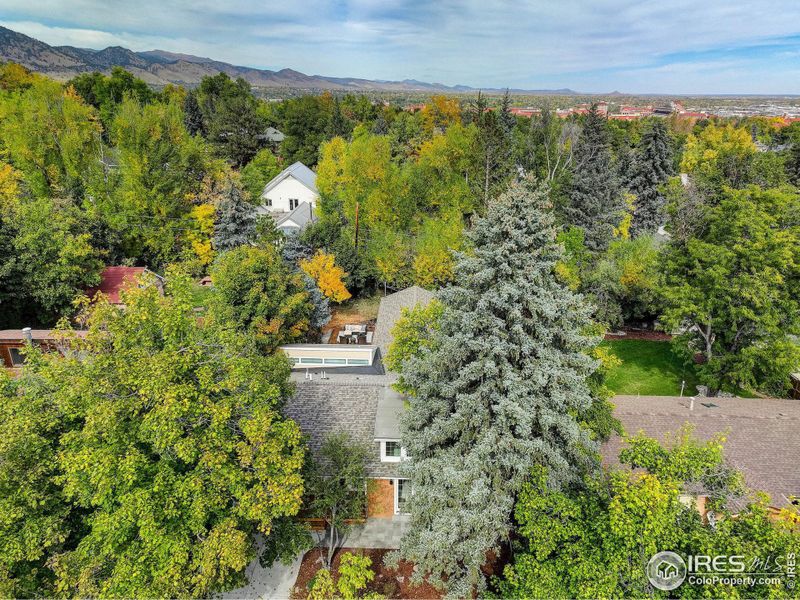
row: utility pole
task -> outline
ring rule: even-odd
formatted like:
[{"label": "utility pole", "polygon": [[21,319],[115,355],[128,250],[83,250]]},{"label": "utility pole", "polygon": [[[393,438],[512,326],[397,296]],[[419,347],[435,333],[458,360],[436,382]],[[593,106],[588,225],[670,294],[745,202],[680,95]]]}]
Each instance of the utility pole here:
[{"label": "utility pole", "polygon": [[355,246],[356,254],[358,249],[359,227],[359,202],[356,202],[355,209]]}]

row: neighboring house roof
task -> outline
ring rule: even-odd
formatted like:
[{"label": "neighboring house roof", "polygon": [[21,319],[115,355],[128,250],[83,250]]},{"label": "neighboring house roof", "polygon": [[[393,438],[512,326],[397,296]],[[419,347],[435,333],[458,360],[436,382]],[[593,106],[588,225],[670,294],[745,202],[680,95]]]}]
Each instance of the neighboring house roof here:
[{"label": "neighboring house roof", "polygon": [[[24,342],[25,336],[22,329],[12,329],[8,330],[0,330],[0,342],[4,341],[9,342]],[[35,341],[45,341],[57,339],[54,333],[54,330],[46,329],[30,329],[31,339]],[[81,330],[74,330],[69,332],[74,334],[79,337],[85,337],[87,331]],[[63,333],[59,331],[58,334],[60,335]]]},{"label": "neighboring house roof", "polygon": [[[779,399],[711,398],[695,397],[692,410],[690,398],[617,396],[612,401],[615,405],[614,415],[622,422],[627,434],[634,435],[641,431],[663,443],[665,435],[675,433],[687,422],[695,426],[694,435],[705,441],[717,433],[726,433],[724,452],[726,459],[731,466],[741,471],[749,488],[770,493],[773,506],[780,507],[788,504],[790,496],[800,496],[800,401]],[[602,447],[604,463],[618,466],[618,453],[625,446],[617,435]]]},{"label": "neighboring house roof", "polygon": [[375,429],[378,406],[386,387],[382,379],[360,381],[353,378],[343,380],[328,380],[298,381],[295,396],[287,402],[283,412],[286,417],[293,419],[308,438],[309,447],[313,456],[319,456],[319,452],[327,436],[331,434],[342,433],[348,434],[351,441],[362,444],[370,450],[366,469],[368,477],[398,477],[398,463],[386,463],[380,461],[380,445],[375,440]]},{"label": "neighboring house roof", "polygon": [[262,193],[262,197],[268,193],[288,177],[292,177],[301,183],[314,193],[318,194],[316,183],[316,174],[310,169],[302,163],[298,161],[286,168],[282,171],[266,185]]},{"label": "neighboring house roof", "polygon": [[393,338],[391,332],[400,317],[403,308],[412,308],[420,304],[424,306],[430,303],[435,294],[418,286],[413,286],[389,295],[381,299],[378,312],[374,342],[385,356]]},{"label": "neighboring house roof", "polygon": [[108,301],[112,304],[120,304],[121,302],[119,295],[120,291],[127,285],[134,282],[143,274],[146,269],[142,267],[110,266],[104,269],[101,274],[101,281],[100,285],[86,290],[87,295],[91,298],[98,292],[101,292],[108,297]]},{"label": "neighboring house roof", "polygon": [[258,136],[270,142],[281,142],[285,139],[285,135],[282,132],[275,128],[270,126],[266,130],[262,136]]},{"label": "neighboring house roof", "polygon": [[301,202],[295,209],[289,212],[276,214],[276,228],[291,228],[301,230],[314,221],[313,207],[307,202]]}]

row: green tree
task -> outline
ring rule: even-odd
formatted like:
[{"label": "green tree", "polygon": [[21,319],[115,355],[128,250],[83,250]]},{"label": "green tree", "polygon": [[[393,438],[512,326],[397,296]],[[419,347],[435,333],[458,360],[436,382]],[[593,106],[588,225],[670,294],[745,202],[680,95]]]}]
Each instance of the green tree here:
[{"label": "green tree", "polygon": [[[4,442],[0,481],[15,487],[17,507],[37,500],[38,505],[16,515],[17,531],[8,532],[3,565],[11,573],[25,572],[24,561],[44,561],[48,569],[40,576],[55,577],[55,587],[37,589],[37,594],[115,597],[199,597],[244,584],[244,569],[255,555],[255,534],[271,535],[273,520],[295,515],[302,504],[304,447],[298,425],[281,417],[279,410],[292,391],[289,364],[281,353],[266,357],[255,352],[249,339],[239,335],[226,323],[207,321],[199,324],[191,299],[191,281],[178,275],[169,275],[165,297],[151,281],[124,294],[125,309],[98,302],[81,318],[89,333],[71,341],[73,352],[43,354],[31,347],[25,371],[12,390],[4,388],[5,427],[19,437]],[[63,501],[69,504],[68,521],[63,522]],[[22,538],[21,533],[38,531],[38,537]],[[25,547],[40,542],[37,552]],[[18,453],[23,442],[28,456]]]},{"label": "green tree", "polygon": [[197,99],[203,119],[203,129],[209,141],[214,145],[221,156],[229,160],[235,167],[240,167],[248,163],[264,145],[263,135],[268,125],[257,109],[258,103],[251,91],[250,85],[242,78],[232,80],[224,72],[217,75],[203,77],[196,91]]},{"label": "green tree", "polygon": [[657,318],[663,306],[661,296],[661,280],[662,258],[653,235],[641,235],[634,239],[621,239],[613,241],[606,252],[584,272],[582,289],[589,297],[596,310],[594,318],[611,327],[619,327],[625,323],[638,322],[651,322]]},{"label": "green tree", "polygon": [[338,576],[336,584],[338,590],[344,600],[350,600],[356,598],[358,592],[366,587],[368,583],[374,580],[375,574],[371,568],[372,564],[372,560],[367,556],[348,552],[341,555],[338,570]]},{"label": "green tree", "polygon": [[350,440],[346,433],[330,434],[322,444],[317,458],[310,463],[306,483],[309,496],[308,506],[312,515],[324,520],[326,530],[327,550],[325,567],[330,569],[335,552],[342,544],[349,527],[346,521],[350,519],[363,518],[366,508],[366,462],[369,450]]},{"label": "green tree", "polygon": [[719,124],[711,122],[696,135],[688,135],[681,162],[681,170],[701,178],[717,190],[726,185],[738,188],[747,184],[750,163],[757,150],[750,133],[744,128],[736,127],[733,123]]},{"label": "green tree", "polygon": [[402,418],[403,441],[412,459],[401,466],[412,481],[414,493],[410,499],[411,527],[401,546],[401,555],[419,566],[415,579],[428,575],[436,582],[445,579],[449,594],[463,597],[484,586],[481,570],[489,550],[499,550],[511,533],[514,499],[536,463],[552,467],[550,482],[554,489],[567,484],[594,466],[595,442],[577,420],[595,403],[587,381],[596,367],[588,353],[597,340],[583,333],[589,325],[588,310],[580,298],[557,281],[554,271],[561,256],[545,187],[534,189],[528,180],[514,185],[490,205],[486,215],[467,236],[474,246],[472,254],[459,256],[453,286],[440,291],[443,312],[429,349],[403,363],[404,384],[411,390],[410,409]]},{"label": "green tree", "polygon": [[94,108],[84,103],[81,97],[71,88],[64,89],[60,84],[48,79],[36,79],[28,88],[0,97],[0,145],[13,165],[22,172],[33,195],[80,199],[91,182],[99,175],[101,152],[101,127]]},{"label": "green tree", "polygon": [[667,129],[662,120],[655,120],[643,135],[639,144],[632,169],[633,176],[628,190],[636,196],[632,226],[633,234],[637,235],[656,232],[665,221],[664,206],[666,201],[660,189],[673,174],[673,160],[671,143]]},{"label": "green tree", "polygon": [[240,246],[221,254],[211,269],[211,277],[214,283],[214,290],[210,310],[214,317],[224,322],[235,322],[240,330],[254,337],[259,347],[268,354],[282,344],[302,339],[307,333],[314,308],[308,297],[302,275],[289,269],[274,246],[255,247],[251,246]]},{"label": "green tree", "polygon": [[277,112],[278,128],[285,134],[285,138],[281,145],[281,155],[288,164],[299,161],[310,167],[316,166],[320,146],[328,137],[328,127],[333,107],[333,101],[330,95],[316,96],[306,95],[282,103]]},{"label": "green tree", "polygon": [[254,204],[261,204],[261,195],[267,183],[275,177],[281,170],[276,157],[267,149],[261,149],[253,158],[241,171],[241,177],[242,185],[249,195],[249,201]]},{"label": "green tree", "polygon": [[[506,567],[502,578],[495,581],[500,596],[527,598],[561,597],[580,598],[635,598],[659,596],[648,583],[645,567],[651,556],[667,548],[683,556],[703,554],[783,558],[800,548],[800,535],[792,529],[792,520],[797,518],[796,512],[786,514],[787,520],[774,521],[762,500],[738,509],[735,519],[724,503],[714,503],[715,526],[704,524],[695,508],[680,502],[679,494],[698,487],[692,483],[715,486],[716,491],[736,495],[741,476],[724,465],[721,435],[702,444],[683,434],[671,448],[664,448],[654,440],[640,436],[629,440],[630,446],[620,453],[621,462],[636,467],[644,467],[645,472],[615,471],[587,481],[585,487],[554,491],[547,488],[545,471],[537,469],[520,494],[515,513],[521,540],[516,550],[513,564]],[[742,589],[723,584],[705,584],[686,581],[668,596],[680,598],[715,597],[740,597]],[[786,597],[785,584],[760,583],[745,590],[746,598]]]},{"label": "green tree", "polygon": [[142,107],[136,100],[128,98],[120,105],[112,127],[111,138],[117,149],[120,178],[118,185],[110,197],[98,199],[97,208],[113,231],[117,231],[122,241],[121,255],[136,259],[154,268],[175,261],[192,241],[187,232],[192,228],[191,213],[204,187],[210,187],[209,177],[222,169],[212,160],[210,150],[201,138],[190,136],[184,127],[181,107],[175,102],[150,104]]},{"label": "green tree", "polygon": [[604,117],[598,113],[594,105],[586,118],[575,149],[574,162],[574,173],[567,204],[562,208],[564,224],[578,226],[584,230],[587,247],[594,252],[605,250],[612,239],[614,229],[620,222],[625,205],[613,164],[609,143],[607,126]]},{"label": "green tree", "polygon": [[22,314],[34,314],[37,321],[44,324],[53,324],[60,317],[72,312],[72,302],[81,291],[100,282],[99,275],[103,267],[100,252],[92,246],[90,235],[84,231],[80,211],[68,201],[40,198],[20,201],[10,214],[15,230],[13,241],[13,263],[8,265],[21,287],[19,291],[28,305],[21,308]]},{"label": "green tree", "polygon": [[392,342],[385,357],[384,362],[388,369],[401,375],[393,386],[399,391],[409,393],[414,391],[405,382],[402,374],[404,365],[412,358],[421,356],[422,352],[432,346],[434,333],[439,327],[444,308],[438,300],[434,299],[426,306],[418,305],[412,308],[403,308],[400,317],[392,330]]},{"label": "green tree", "polygon": [[727,190],[717,206],[709,209],[707,231],[682,243],[672,243],[667,258],[665,322],[674,328],[682,327],[685,333],[678,338],[678,347],[703,354],[704,363],[698,367],[699,376],[713,394],[720,389],[733,390],[738,387],[782,392],[788,383],[787,375],[800,361],[800,351],[788,336],[800,334],[800,305],[796,288],[800,279],[800,227],[796,218],[800,211],[800,199],[794,190],[766,190],[750,187],[743,190]]},{"label": "green tree", "polygon": [[56,480],[59,473],[57,457],[58,441],[63,429],[64,420],[60,410],[45,388],[39,392],[25,393],[37,384],[26,375],[15,380],[0,371],[0,435],[0,510],[4,516],[0,524],[0,592],[4,597],[17,598],[51,595],[55,578],[46,564],[49,557],[63,549],[70,534],[70,518],[72,510]]},{"label": "green tree", "polygon": [[106,76],[98,72],[80,74],[68,82],[67,86],[72,86],[85,102],[97,109],[101,120],[106,130],[110,127],[118,107],[128,95],[142,104],[148,103],[154,100],[155,95],[146,82],[120,67],[113,67],[110,75]]},{"label": "green tree", "polygon": [[186,94],[183,104],[184,124],[188,132],[192,135],[206,135],[207,133],[203,119],[203,115],[198,102],[196,90],[192,90]]}]

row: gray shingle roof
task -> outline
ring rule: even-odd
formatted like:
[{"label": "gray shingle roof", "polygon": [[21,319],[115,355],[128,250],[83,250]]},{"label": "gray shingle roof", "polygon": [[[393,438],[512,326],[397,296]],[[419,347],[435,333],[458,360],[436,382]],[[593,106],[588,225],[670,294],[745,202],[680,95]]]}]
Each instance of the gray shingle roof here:
[{"label": "gray shingle roof", "polygon": [[282,171],[266,185],[262,193],[262,197],[277,186],[279,183],[290,176],[296,179],[316,194],[318,191],[316,185],[316,174],[310,169],[302,163],[298,161],[289,166]]},{"label": "gray shingle roof", "polygon": [[300,230],[304,229],[308,224],[314,221],[313,208],[310,203],[302,202],[293,210],[287,213],[276,214],[276,227],[280,229],[282,227],[289,227],[286,221],[292,221],[297,224]]},{"label": "gray shingle roof", "polygon": [[314,456],[318,453],[328,434],[346,432],[353,441],[363,444],[371,450],[367,466],[368,477],[398,477],[398,463],[381,463],[380,458],[380,445],[375,440],[376,415],[379,401],[383,395],[385,386],[382,377],[374,381],[358,381],[354,380],[332,381],[319,380],[298,382],[296,395],[288,402],[283,411],[286,416],[294,420],[309,438],[309,447]]},{"label": "gray shingle roof", "polygon": [[401,438],[400,423],[400,417],[405,409],[404,396],[387,385],[378,400],[374,432],[375,438],[380,439],[398,440]]},{"label": "gray shingle roof", "polygon": [[[640,431],[663,442],[666,434],[675,433],[687,422],[695,426],[694,436],[706,441],[715,434],[729,430],[724,448],[725,459],[734,467],[743,473],[746,483],[751,489],[764,491],[770,494],[773,506],[785,506],[789,501],[789,496],[800,496],[800,401],[779,399],[711,398],[695,398],[692,411],[689,398],[618,396],[612,400],[616,407],[614,413],[630,436]],[[602,447],[604,463],[618,466],[618,452],[624,445],[619,437],[615,436]]]},{"label": "gray shingle roof", "polygon": [[403,308],[413,308],[419,304],[426,305],[435,297],[434,293],[418,286],[413,286],[384,297],[380,300],[374,339],[374,343],[380,347],[381,351],[385,356],[393,339],[391,331],[399,318]]}]

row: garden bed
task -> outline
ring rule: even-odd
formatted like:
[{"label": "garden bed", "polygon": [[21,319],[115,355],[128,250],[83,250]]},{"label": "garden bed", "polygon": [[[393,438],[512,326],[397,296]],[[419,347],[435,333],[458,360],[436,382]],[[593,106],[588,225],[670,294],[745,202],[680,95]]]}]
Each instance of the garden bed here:
[{"label": "garden bed", "polygon": [[[388,598],[398,598],[436,600],[443,597],[443,593],[429,584],[413,585],[410,581],[413,565],[404,561],[400,562],[398,569],[390,569],[383,565],[384,556],[392,550],[384,549],[353,549],[345,548],[338,551],[333,560],[332,571],[335,581],[339,563],[339,557],[345,552],[350,552],[367,555],[372,561],[372,569],[375,573],[375,577],[359,595],[361,596],[369,592],[376,592]],[[301,564],[299,573],[291,592],[291,598],[295,600],[306,599],[311,582],[318,570],[322,568],[322,557],[325,550],[321,548],[316,548],[306,553]]]}]

